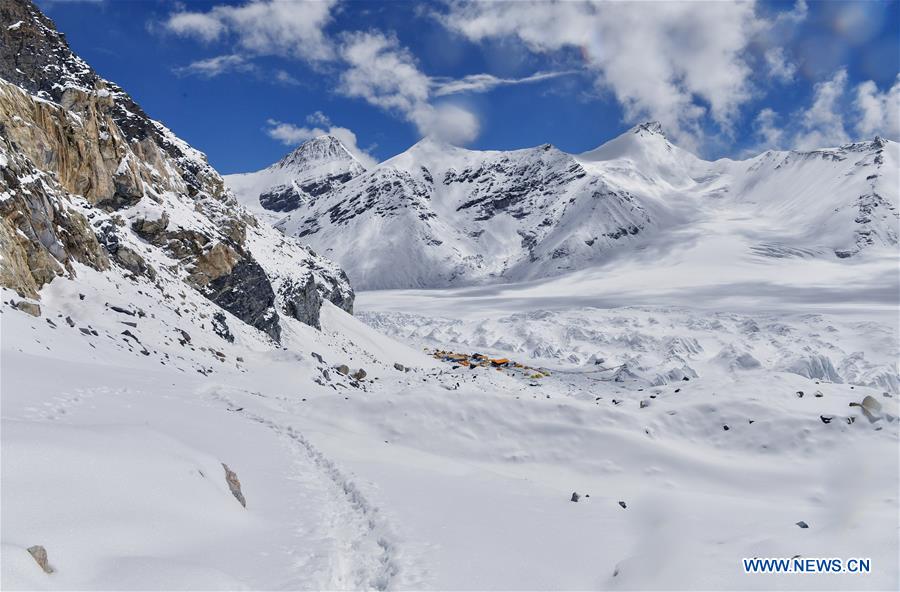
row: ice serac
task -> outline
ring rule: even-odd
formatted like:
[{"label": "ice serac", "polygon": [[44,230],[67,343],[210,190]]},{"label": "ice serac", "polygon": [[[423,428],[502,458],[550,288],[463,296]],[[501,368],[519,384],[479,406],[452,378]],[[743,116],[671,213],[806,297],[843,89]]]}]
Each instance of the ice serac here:
[{"label": "ice serac", "polygon": [[243,210],[205,157],[148,116],[120,87],[102,78],[72,51],[52,23],[29,0],[11,0],[0,3],[0,217],[0,285],[15,289],[22,297],[38,297],[41,287],[60,275],[74,276],[80,263],[101,271],[114,264],[136,277],[143,277],[162,290],[161,275],[185,283],[234,316],[277,340],[280,336],[279,313],[318,326],[318,309],[323,297],[352,312],[353,293],[342,270],[293,240],[284,237]]},{"label": "ice serac", "polygon": [[328,135],[323,135],[306,141],[276,163],[262,170],[252,173],[229,175],[225,177],[226,182],[234,191],[239,201],[258,216],[275,222],[289,212],[309,204],[364,172],[365,168],[336,137]]},{"label": "ice serac", "polygon": [[772,151],[744,160],[706,161],[672,143],[656,121],[636,126],[597,148],[575,156],[548,145],[513,151],[474,151],[451,146],[426,138],[402,153],[312,199],[303,199],[298,207],[274,224],[287,235],[298,237],[343,266],[355,286],[362,289],[427,288],[533,280],[642,257],[641,253],[688,253],[692,238],[715,232],[734,235],[735,255],[742,258],[799,257],[851,258],[871,247],[893,249],[898,243],[898,144],[881,139],[814,151]]}]

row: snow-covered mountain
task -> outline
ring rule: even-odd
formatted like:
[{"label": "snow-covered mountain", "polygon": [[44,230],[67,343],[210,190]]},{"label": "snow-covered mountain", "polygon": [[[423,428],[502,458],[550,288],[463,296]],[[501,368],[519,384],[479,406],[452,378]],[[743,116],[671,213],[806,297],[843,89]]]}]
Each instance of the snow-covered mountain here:
[{"label": "snow-covered mountain", "polygon": [[[0,448],[2,483],[0,586],[3,590],[242,590],[747,589],[738,557],[871,557],[872,573],[805,574],[800,585],[815,589],[898,589],[898,391],[897,267],[895,241],[896,145],[878,141],[809,154],[773,153],[743,162],[706,163],[668,143],[655,125],[642,126],[593,152],[576,157],[548,147],[506,153],[466,151],[428,142],[340,185],[342,152],[328,140],[298,155],[295,170],[327,170],[310,176],[329,186],[284,221],[304,227],[305,238],[286,237],[239,205],[205,157],[148,116],[120,87],[97,76],[29,0],[0,0]],[[379,282],[470,281],[559,272],[552,265],[589,267],[562,277],[502,286],[363,292],[358,305],[341,268],[297,242],[326,236],[359,273]],[[792,590],[800,580],[789,573],[761,575],[760,585]],[[846,258],[807,245],[843,245]],[[747,261],[768,273],[748,283]],[[302,210],[324,211],[317,228]],[[703,556],[703,570],[683,569]]]},{"label": "snow-covered mountain", "polygon": [[323,135],[304,143],[276,163],[262,170],[252,173],[229,175],[224,177],[226,182],[234,191],[243,205],[259,217],[273,222],[283,217],[285,213],[311,205],[318,197],[334,190],[367,170],[334,136]]},{"label": "snow-covered mountain", "polygon": [[39,298],[39,290],[58,276],[76,276],[78,264],[147,284],[147,289],[159,293],[161,301],[177,303],[173,295],[193,288],[213,303],[212,313],[196,311],[200,319],[209,314],[222,334],[229,334],[228,325],[243,321],[277,341],[281,332],[281,314],[317,327],[322,298],[352,311],[353,292],[340,268],[250,216],[239,204],[203,154],[183,142],[162,124],[149,118],[122,88],[104,79],[70,50],[64,38],[31,2],[17,1],[0,4],[2,22],[13,24],[0,29],[0,162],[0,253],[4,262],[0,283],[26,298]]},{"label": "snow-covered mountain", "polygon": [[[758,221],[754,254],[849,257],[869,246],[898,244],[897,144],[882,139],[812,152],[768,152],[744,161],[705,161],[671,143],[657,122],[641,124],[594,150],[574,156],[547,145],[516,151],[473,151],[424,139],[405,152],[310,199],[295,200],[296,208],[275,225],[287,235],[300,237],[344,267],[356,287],[364,289],[436,287],[541,278],[595,266],[650,245],[673,240],[673,233],[726,211],[735,216],[752,216]],[[238,180],[284,169],[280,163],[258,173],[226,179],[247,204],[257,189],[247,192]]]}]

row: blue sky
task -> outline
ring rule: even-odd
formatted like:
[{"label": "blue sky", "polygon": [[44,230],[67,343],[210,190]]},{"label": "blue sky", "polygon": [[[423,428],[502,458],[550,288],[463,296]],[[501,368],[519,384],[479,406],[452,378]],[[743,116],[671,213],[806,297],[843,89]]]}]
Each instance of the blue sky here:
[{"label": "blue sky", "polygon": [[897,139],[900,59],[900,7],[899,2],[616,3],[564,2],[466,3],[250,1],[172,2],[166,0],[70,2],[41,0],[39,4],[66,35],[72,47],[104,76],[122,85],[152,115],[206,154],[222,173],[255,170],[272,163],[303,139],[324,131],[334,133],[369,161],[383,160],[408,148],[426,133],[478,149],[511,149],[551,143],[571,153],[591,149],[643,120],[659,119],[674,142],[707,157],[738,157],[768,148],[815,148],[881,135]]}]

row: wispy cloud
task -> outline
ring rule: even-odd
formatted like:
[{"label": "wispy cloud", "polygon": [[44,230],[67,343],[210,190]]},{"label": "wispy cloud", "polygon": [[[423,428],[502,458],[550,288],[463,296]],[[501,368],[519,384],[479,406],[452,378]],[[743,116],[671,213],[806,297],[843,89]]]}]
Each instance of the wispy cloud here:
[{"label": "wispy cloud", "polygon": [[578,73],[573,70],[554,72],[539,72],[523,78],[502,78],[489,74],[478,74],[468,75],[459,79],[442,78],[436,77],[431,78],[433,96],[438,97],[463,93],[484,93],[502,86],[513,86],[538,82]]},{"label": "wispy cloud", "polygon": [[340,54],[346,66],[340,77],[338,92],[347,96],[361,98],[373,105],[400,115],[415,125],[421,134],[432,136],[451,143],[464,144],[473,140],[479,133],[480,123],[477,117],[462,106],[446,103],[436,105],[431,102],[433,84],[432,79],[420,70],[413,55],[405,48],[401,46],[396,38],[379,32],[345,34],[340,50]]},{"label": "wispy cloud", "polygon": [[175,68],[173,71],[180,76],[199,76],[205,78],[213,78],[229,72],[248,72],[255,71],[256,66],[241,55],[233,54],[228,54],[195,61],[185,66]]}]

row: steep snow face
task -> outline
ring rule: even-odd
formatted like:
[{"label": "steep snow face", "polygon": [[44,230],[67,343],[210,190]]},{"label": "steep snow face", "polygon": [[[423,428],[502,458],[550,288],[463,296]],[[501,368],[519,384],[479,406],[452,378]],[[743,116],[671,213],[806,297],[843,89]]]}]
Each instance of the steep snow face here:
[{"label": "steep snow face", "polygon": [[364,172],[365,168],[343,145],[336,137],[324,135],[304,143],[273,165],[257,172],[224,176],[225,182],[235,193],[239,201],[258,216],[271,222],[277,221],[286,213],[310,204],[319,197],[331,191]]},{"label": "steep snow face", "polygon": [[894,249],[898,242],[898,145],[881,139],[814,152],[768,152],[745,161],[705,161],[670,143],[656,122],[639,125],[595,149],[574,157],[549,145],[508,152],[467,150],[425,139],[403,153],[300,206],[275,225],[288,235],[302,237],[318,250],[340,262],[357,288],[368,289],[442,287],[539,279],[634,259],[650,252],[684,251],[685,239],[721,235],[738,262],[751,257],[805,257],[848,258],[868,247]]},{"label": "steep snow face", "polygon": [[766,232],[759,235],[759,243],[753,247],[754,251],[776,257],[821,255],[829,257],[849,258],[867,247],[896,247],[898,240],[900,173],[900,144],[877,138],[872,141],[856,143],[837,148],[803,152],[768,152],[746,161],[716,163],[717,174],[711,177],[710,184],[719,186],[718,193],[735,211],[753,212],[757,218],[766,221]]},{"label": "steep snow face", "polygon": [[276,225],[287,234],[300,237],[331,258],[341,261],[355,285],[371,289],[405,286],[431,287],[459,283],[547,276],[578,267],[642,233],[654,223],[654,213],[667,218],[669,208],[659,200],[642,201],[627,190],[585,169],[574,157],[548,145],[508,152],[467,150],[425,139],[404,153],[385,162],[316,201],[311,207],[298,209]]}]

